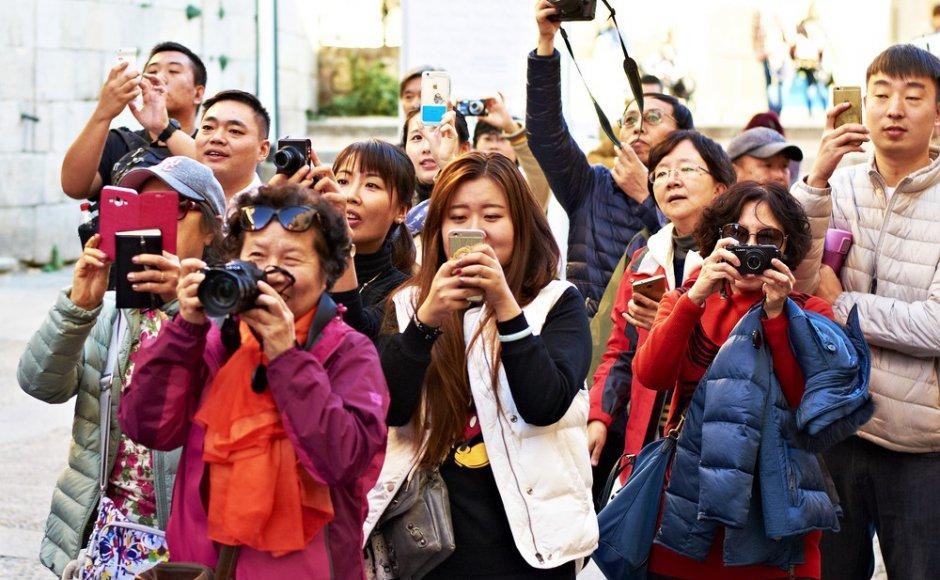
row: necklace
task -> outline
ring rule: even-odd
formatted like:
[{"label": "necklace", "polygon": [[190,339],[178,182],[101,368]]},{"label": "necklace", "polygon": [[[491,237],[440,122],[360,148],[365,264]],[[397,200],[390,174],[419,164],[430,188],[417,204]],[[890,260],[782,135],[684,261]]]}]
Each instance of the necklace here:
[{"label": "necklace", "polygon": [[369,280],[361,285],[359,288],[359,294],[362,294],[363,290],[383,275],[388,273],[392,269],[390,268],[383,270],[378,273]]}]

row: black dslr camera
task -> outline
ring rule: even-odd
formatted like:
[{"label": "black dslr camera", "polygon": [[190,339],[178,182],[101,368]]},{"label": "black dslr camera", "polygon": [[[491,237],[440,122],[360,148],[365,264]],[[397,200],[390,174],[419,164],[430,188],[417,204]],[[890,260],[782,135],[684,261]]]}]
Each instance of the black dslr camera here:
[{"label": "black dslr camera", "polygon": [[771,260],[775,258],[782,259],[782,254],[776,246],[772,245],[736,245],[728,248],[730,252],[736,256],[740,261],[740,265],[736,268],[742,275],[752,274],[759,275],[768,269],[772,269]]},{"label": "black dslr camera", "polygon": [[596,6],[596,0],[548,0],[557,9],[557,14],[551,17],[550,19],[557,22],[572,21],[590,21],[595,18]]},{"label": "black dslr camera", "polygon": [[455,110],[464,116],[482,116],[488,114],[485,104],[485,100],[481,99],[467,99],[463,100],[458,100],[455,105]]},{"label": "black dslr camera", "polygon": [[277,174],[282,174],[291,175],[295,173],[302,167],[310,164],[310,158],[312,150],[312,144],[310,139],[294,139],[288,137],[278,140],[277,148],[274,158],[274,162]]},{"label": "black dslr camera", "polygon": [[260,293],[257,287],[257,282],[266,280],[266,274],[253,263],[239,260],[233,260],[221,266],[207,268],[203,270],[205,278],[199,285],[197,292],[198,297],[207,315],[217,317],[239,313],[254,307],[256,300]]}]

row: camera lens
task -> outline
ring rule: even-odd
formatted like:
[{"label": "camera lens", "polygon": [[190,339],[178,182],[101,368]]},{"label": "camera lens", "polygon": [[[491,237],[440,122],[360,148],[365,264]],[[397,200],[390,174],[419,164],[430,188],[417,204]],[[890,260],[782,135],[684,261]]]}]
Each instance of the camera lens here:
[{"label": "camera lens", "polygon": [[305,164],[305,160],[303,154],[296,148],[292,146],[285,146],[278,150],[274,156],[274,163],[277,169],[277,173],[288,174],[293,174]]},{"label": "camera lens", "polygon": [[746,268],[749,272],[760,273],[764,270],[764,258],[762,253],[758,252],[750,252],[745,256],[744,263]]},{"label": "camera lens", "polygon": [[217,317],[238,313],[253,307],[258,295],[257,282],[265,278],[264,273],[256,266],[250,262],[234,261],[220,267],[205,269],[205,278],[200,284],[197,291],[198,297],[208,315]]},{"label": "camera lens", "polygon": [[477,116],[482,114],[485,108],[483,101],[479,100],[473,100],[468,103],[468,110],[470,114]]}]

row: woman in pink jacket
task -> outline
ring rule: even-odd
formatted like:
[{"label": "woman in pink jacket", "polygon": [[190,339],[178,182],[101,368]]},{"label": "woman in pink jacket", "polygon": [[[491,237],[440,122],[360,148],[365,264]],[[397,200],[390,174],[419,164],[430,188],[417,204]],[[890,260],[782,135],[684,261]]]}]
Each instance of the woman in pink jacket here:
[{"label": "woman in pink jacket", "polygon": [[[184,260],[178,292],[180,311],[153,342],[140,350],[134,384],[122,398],[119,417],[126,433],[136,441],[160,450],[183,446],[167,534],[172,559],[216,566],[222,546],[236,546],[236,576],[239,580],[259,578],[362,578],[362,526],[366,513],[366,491],[374,484],[384,455],[388,392],[373,343],[343,323],[326,291],[343,272],[352,248],[343,216],[317,194],[295,186],[262,187],[256,194],[242,196],[229,212],[227,246],[246,273],[257,266],[258,277],[210,274],[233,283],[216,285],[217,293],[208,292],[206,264],[198,260]],[[221,328],[206,317],[227,313]]]}]

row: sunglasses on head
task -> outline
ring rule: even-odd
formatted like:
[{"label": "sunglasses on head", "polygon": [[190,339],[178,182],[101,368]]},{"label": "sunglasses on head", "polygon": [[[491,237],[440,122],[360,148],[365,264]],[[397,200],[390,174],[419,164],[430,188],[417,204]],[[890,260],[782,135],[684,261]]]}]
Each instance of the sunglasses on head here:
[{"label": "sunglasses on head", "polygon": [[[763,228],[753,234],[758,245],[770,245],[775,246],[778,250],[782,249],[787,237],[781,230],[774,228]],[[719,231],[720,237],[725,238],[732,238],[742,245],[747,245],[751,239],[752,233],[745,227],[738,223],[733,223],[722,226]]]},{"label": "sunglasses on head", "polygon": [[293,232],[302,232],[307,230],[315,223],[320,224],[320,214],[314,209],[308,206],[289,206],[281,208],[274,208],[263,205],[254,205],[240,208],[240,222],[245,231],[259,231],[263,229],[276,217],[281,226],[286,230]]}]

